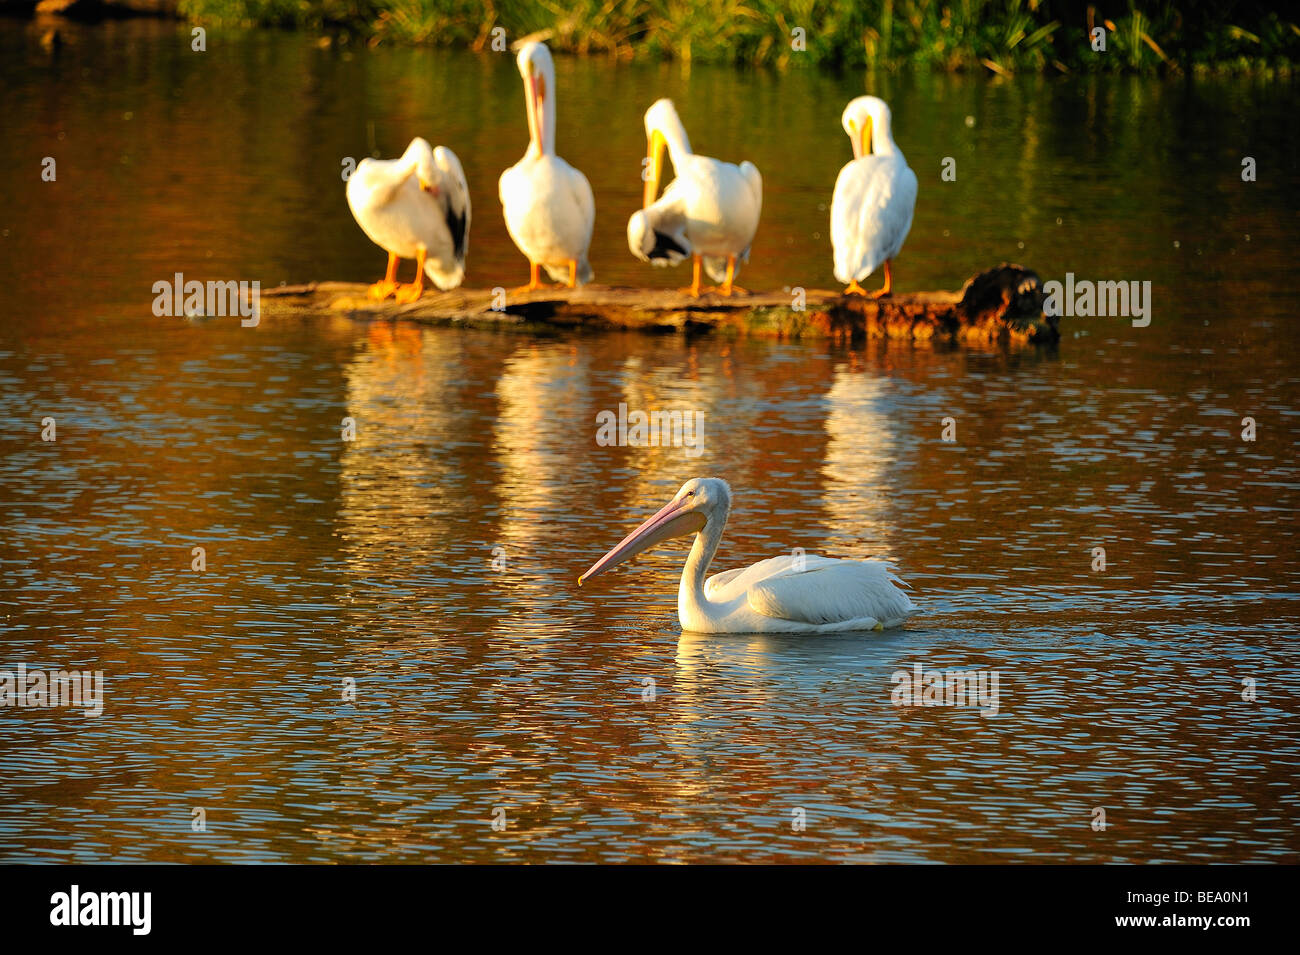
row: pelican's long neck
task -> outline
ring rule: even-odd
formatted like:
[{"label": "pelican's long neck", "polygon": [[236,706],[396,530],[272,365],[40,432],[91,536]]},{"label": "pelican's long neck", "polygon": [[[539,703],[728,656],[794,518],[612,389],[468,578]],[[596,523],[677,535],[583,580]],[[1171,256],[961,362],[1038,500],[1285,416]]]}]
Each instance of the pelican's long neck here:
[{"label": "pelican's long neck", "polygon": [[398,159],[373,166],[375,172],[365,180],[370,188],[370,201],[375,204],[386,204],[396,197],[409,179],[417,170],[419,165],[419,154],[417,150],[410,148]]},{"label": "pelican's long neck", "polygon": [[704,586],[709,566],[719,547],[729,514],[730,503],[723,503],[721,507],[709,517],[703,529],[696,534],[683,571],[679,589],[679,612],[684,613],[689,607],[702,608],[708,602],[705,595]]},{"label": "pelican's long neck", "polygon": [[553,156],[555,152],[556,110],[555,75],[553,70],[548,66],[543,73],[545,80],[545,95],[542,102],[542,123],[543,141],[541,145],[544,155]]},{"label": "pelican's long neck", "polygon": [[675,171],[680,169],[680,161],[692,155],[691,147],[685,128],[675,110],[666,111],[660,124],[660,132],[663,136],[667,146],[667,150]]},{"label": "pelican's long neck", "polygon": [[880,115],[872,115],[873,128],[872,133],[872,152],[877,155],[902,157],[902,153],[897,146],[892,136],[891,119],[888,114]]},{"label": "pelican's long neck", "polygon": [[419,169],[421,157],[421,151],[413,144],[404,152],[397,170],[397,180],[399,184],[404,182]]},{"label": "pelican's long neck", "polygon": [[529,156],[555,156],[555,131],[556,119],[554,70],[548,64],[544,64],[540,67],[536,80],[526,84],[527,105],[530,119],[530,137]]}]

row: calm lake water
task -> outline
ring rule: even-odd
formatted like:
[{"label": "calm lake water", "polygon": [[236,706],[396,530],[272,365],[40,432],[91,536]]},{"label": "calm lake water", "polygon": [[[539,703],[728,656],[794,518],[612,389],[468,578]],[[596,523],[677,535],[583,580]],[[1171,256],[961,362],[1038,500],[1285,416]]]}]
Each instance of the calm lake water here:
[{"label": "calm lake water", "polygon": [[[834,177],[851,152],[837,121],[844,102],[867,89],[892,103],[897,139],[922,183],[914,226],[895,273],[901,289],[947,288],[1004,259],[1055,277],[1152,281],[1152,323],[1067,318],[1060,348],[1009,353],[604,334],[546,336],[338,322],[156,319],[152,283],[172,277],[280,282],[378,279],[385,259],[350,220],[340,176],[342,157],[398,153],[415,134],[457,150],[474,192],[469,286],[521,285],[527,266],[504,232],[495,181],[527,142],[520,82],[511,57],[441,51],[325,49],[292,34],[209,34],[207,53],[193,53],[184,29],[138,22],[75,30],[52,57],[20,21],[0,21],[0,627],[0,667],[103,670],[105,713],[0,707],[0,859],[7,861],[1298,861],[1300,565],[1296,552],[1300,370],[1296,355],[1297,95],[1290,84],[1087,78],[814,75],[558,60],[559,152],[589,174],[598,202],[592,261],[599,282],[671,287],[687,272],[650,270],[627,253],[624,224],[639,202],[643,109],[659,94],[674,97],[698,151],[757,163],[766,178],[763,223],[741,282],[752,289],[833,285],[826,218]],[[737,498],[717,569],[790,551],[894,559],[922,610],[902,631],[809,638],[683,634],[675,614],[684,544],[668,545],[580,590],[577,576],[692,475],[725,476]],[[594,416],[618,406],[703,412],[704,451],[598,447]],[[998,671],[999,709],[893,706],[893,674],[924,668]],[[206,573],[191,571],[192,547],[206,548]],[[357,421],[356,442],[339,440],[344,416]],[[957,181],[940,181],[943,157],[956,159]],[[1257,160],[1257,182],[1241,181],[1244,156]],[[40,180],[45,156],[57,159],[57,181]],[[40,440],[44,417],[56,419],[57,442]]]}]

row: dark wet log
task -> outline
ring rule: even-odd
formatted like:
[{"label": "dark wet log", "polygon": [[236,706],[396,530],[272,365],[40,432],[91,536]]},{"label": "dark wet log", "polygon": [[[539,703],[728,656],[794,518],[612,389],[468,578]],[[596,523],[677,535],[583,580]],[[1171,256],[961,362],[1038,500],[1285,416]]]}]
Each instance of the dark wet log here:
[{"label": "dark wet log", "polygon": [[1016,265],[1005,264],[971,278],[960,291],[903,293],[876,300],[834,291],[810,290],[737,294],[729,298],[710,293],[695,299],[675,291],[590,285],[576,289],[546,289],[520,294],[497,290],[426,291],[419,301],[403,305],[369,299],[366,285],[330,282],[262,289],[262,316],[321,315],[346,316],[362,320],[399,318],[425,324],[488,327],[527,327],[702,331],[779,338],[885,338],[905,340],[944,340],[976,344],[1050,342],[1059,338],[1055,317],[1044,316],[1042,284],[1035,273]]}]

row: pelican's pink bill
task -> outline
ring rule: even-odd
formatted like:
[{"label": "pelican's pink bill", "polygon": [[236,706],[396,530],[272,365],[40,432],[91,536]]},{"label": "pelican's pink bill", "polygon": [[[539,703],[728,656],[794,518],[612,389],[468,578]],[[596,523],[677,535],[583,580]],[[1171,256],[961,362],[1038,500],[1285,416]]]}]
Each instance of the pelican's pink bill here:
[{"label": "pelican's pink bill", "polygon": [[638,527],[598,561],[579,578],[579,584],[611,568],[662,541],[697,532],[703,527],[706,519],[700,512],[681,510],[690,502],[690,498],[680,498],[672,501]]}]

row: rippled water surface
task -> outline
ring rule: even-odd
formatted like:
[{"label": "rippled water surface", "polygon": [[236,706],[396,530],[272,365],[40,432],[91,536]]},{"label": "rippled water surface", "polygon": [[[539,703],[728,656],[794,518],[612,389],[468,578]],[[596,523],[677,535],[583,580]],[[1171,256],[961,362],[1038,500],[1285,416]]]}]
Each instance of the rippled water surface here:
[{"label": "rippled water surface", "polygon": [[[322,50],[295,35],[215,35],[199,56],[181,30],[132,23],[81,30],[52,58],[20,24],[0,22],[0,516],[0,667],[102,669],[105,713],[0,707],[0,859],[95,861],[1297,861],[1297,508],[1296,97],[1288,86],[1083,78],[878,77],[867,84],[893,103],[897,138],[922,182],[915,226],[896,273],[902,288],[956,287],[973,271],[1011,258],[1044,275],[1151,280],[1154,320],[1067,319],[1059,349],[985,353],[892,345],[770,342],[611,334],[545,336],[311,320],[185,322],[152,315],[152,283],[173,276],[282,282],[378,278],[384,259],[349,219],[339,172],[342,157],[396,152],[416,133],[459,151],[475,193],[469,285],[519,284],[527,269],[502,227],[494,177],[521,154],[526,135],[517,73],[509,59],[447,52]],[[559,151],[591,176],[599,210],[592,260],[600,282],[671,286],[684,275],[646,270],[627,254],[622,229],[640,194],[641,111],[658,94],[675,96],[699,151],[753,159],[765,173],[764,221],[744,283],[756,289],[831,285],[825,204],[848,149],[837,115],[864,79],[559,60]],[[717,566],[735,566],[789,551],[894,559],[922,609],[902,631],[810,637],[683,634],[674,607],[685,545],[667,545],[579,590],[576,577],[694,474],[728,478],[737,500]],[[704,414],[703,450],[599,447],[594,417],[621,404]],[[915,667],[998,671],[999,709],[893,706],[893,676]],[[1258,160],[1258,182],[1240,182],[1243,155]],[[58,181],[40,182],[42,157],[57,157]],[[939,180],[942,157],[956,157],[958,181]],[[40,440],[44,417],[56,419],[57,442]],[[342,418],[356,420],[356,441],[339,440]]]}]

